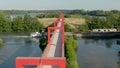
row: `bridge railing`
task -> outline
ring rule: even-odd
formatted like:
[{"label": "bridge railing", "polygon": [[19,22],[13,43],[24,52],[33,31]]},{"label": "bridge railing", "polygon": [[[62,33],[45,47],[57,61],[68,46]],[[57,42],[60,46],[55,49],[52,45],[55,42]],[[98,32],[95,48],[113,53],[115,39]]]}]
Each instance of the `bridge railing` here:
[{"label": "bridge railing", "polygon": [[[54,27],[48,27],[48,43],[46,48],[44,52],[43,53],[42,57],[41,58],[39,57],[17,57],[16,60],[16,68],[24,68],[25,64],[26,65],[30,66],[28,65],[32,66],[31,65],[35,66],[36,64],[37,68],[43,68],[43,65],[51,65],[56,66],[56,65],[60,67],[61,68],[66,68],[66,58],[64,56],[64,14],[61,14],[59,18],[54,21]],[[50,49],[50,44],[52,39],[54,39],[54,34],[56,33],[56,29],[58,29],[62,30],[62,46],[61,44],[62,48],[62,51],[61,49],[62,53],[62,56],[60,57],[53,57],[51,58],[47,57],[48,52]],[[51,38],[50,37],[50,30],[54,30],[54,32]],[[61,27],[57,27],[57,26],[59,22],[62,22],[62,26]]]}]

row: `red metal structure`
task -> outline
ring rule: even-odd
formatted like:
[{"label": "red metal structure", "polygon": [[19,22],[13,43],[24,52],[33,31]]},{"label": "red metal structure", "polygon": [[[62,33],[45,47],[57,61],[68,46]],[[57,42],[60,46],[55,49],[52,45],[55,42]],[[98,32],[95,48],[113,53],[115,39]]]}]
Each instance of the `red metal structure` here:
[{"label": "red metal structure", "polygon": [[[43,52],[41,59],[40,57],[17,57],[16,60],[16,68],[24,68],[25,64],[26,65],[30,66],[28,65],[32,66],[31,65],[35,66],[36,64],[37,68],[45,68],[42,66],[46,65],[57,66],[59,66],[59,68],[66,68],[66,58],[64,56],[64,14],[61,14],[59,18],[57,18],[54,22],[54,27],[48,27],[48,43],[46,49],[44,50],[44,54]],[[49,51],[51,47],[50,43],[52,42],[50,41],[54,39],[54,36],[56,32],[56,30],[61,30],[62,37],[61,42],[62,40],[61,45],[61,52],[62,50],[61,54],[62,53],[60,57],[47,57]],[[50,31],[53,30],[54,30],[54,32],[51,38],[50,35]],[[58,27],[59,22],[60,23],[62,24],[61,27]]]}]

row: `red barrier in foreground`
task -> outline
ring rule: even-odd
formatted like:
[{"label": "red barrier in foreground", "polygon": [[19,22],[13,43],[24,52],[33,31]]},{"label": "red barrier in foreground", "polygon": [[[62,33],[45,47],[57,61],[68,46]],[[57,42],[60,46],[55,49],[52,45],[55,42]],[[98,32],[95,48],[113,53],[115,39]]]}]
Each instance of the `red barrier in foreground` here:
[{"label": "red barrier in foreground", "polygon": [[36,66],[40,64],[40,58],[38,57],[17,57],[16,60],[16,68],[24,68],[25,64],[27,66],[31,65],[34,66],[36,65]]}]

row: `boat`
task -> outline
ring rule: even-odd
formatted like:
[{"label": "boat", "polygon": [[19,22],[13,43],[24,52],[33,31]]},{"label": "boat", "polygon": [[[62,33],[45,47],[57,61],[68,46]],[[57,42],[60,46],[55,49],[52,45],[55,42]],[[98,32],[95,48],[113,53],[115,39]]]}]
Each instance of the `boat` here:
[{"label": "boat", "polygon": [[41,33],[37,32],[34,32],[30,34],[30,37],[37,38],[41,37],[42,36]]}]

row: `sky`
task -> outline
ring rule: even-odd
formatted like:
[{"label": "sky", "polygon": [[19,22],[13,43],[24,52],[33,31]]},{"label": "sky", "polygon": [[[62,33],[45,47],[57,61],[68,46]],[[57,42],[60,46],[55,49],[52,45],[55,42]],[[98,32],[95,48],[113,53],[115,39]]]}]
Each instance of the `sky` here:
[{"label": "sky", "polygon": [[12,9],[21,10],[50,10],[65,9],[71,9],[69,10],[73,9],[77,9],[92,10],[120,10],[120,0],[0,0],[0,10],[14,10]]}]

